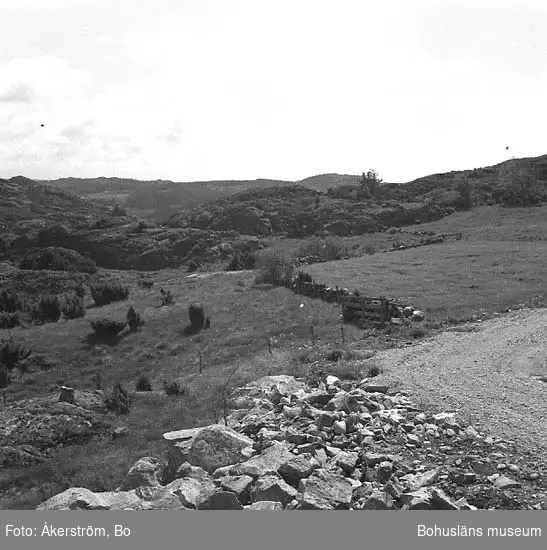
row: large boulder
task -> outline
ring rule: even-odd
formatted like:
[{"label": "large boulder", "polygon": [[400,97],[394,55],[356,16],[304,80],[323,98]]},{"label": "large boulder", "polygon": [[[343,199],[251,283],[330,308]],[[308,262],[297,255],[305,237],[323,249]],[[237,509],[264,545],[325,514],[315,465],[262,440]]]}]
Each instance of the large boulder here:
[{"label": "large boulder", "polygon": [[188,462],[193,465],[199,466],[210,473],[219,468],[248,460],[254,453],[253,444],[253,440],[243,435],[228,427],[221,425],[212,425],[202,429],[199,433],[193,440],[188,457]]},{"label": "large boulder", "polygon": [[339,474],[322,469],[317,469],[309,478],[300,480],[299,491],[302,495],[299,509],[322,510],[348,509],[351,501],[353,490],[353,486],[349,479]]},{"label": "large boulder", "polygon": [[87,489],[77,487],[72,488],[52,497],[38,506],[36,510],[108,510],[111,505],[98,495]]},{"label": "large boulder", "polygon": [[160,485],[161,478],[164,465],[160,460],[154,457],[143,457],[136,462],[130,469],[123,480],[119,490],[125,491],[137,488],[143,486],[156,487]]},{"label": "large boulder", "polygon": [[248,475],[255,479],[269,473],[277,473],[281,466],[289,462],[294,456],[285,444],[278,442],[274,442],[272,446],[268,447],[263,453],[233,467],[230,472],[233,475]]}]

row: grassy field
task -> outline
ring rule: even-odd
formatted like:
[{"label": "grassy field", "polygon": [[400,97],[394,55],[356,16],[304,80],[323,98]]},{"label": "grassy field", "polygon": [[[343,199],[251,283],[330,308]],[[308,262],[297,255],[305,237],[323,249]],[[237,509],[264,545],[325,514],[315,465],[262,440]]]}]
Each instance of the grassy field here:
[{"label": "grassy field", "polygon": [[438,321],[459,321],[469,319],[482,312],[490,313],[503,311],[507,308],[523,303],[542,304],[547,291],[547,285],[544,274],[547,243],[539,242],[458,241],[453,243],[434,245],[308,266],[307,271],[319,282],[358,290],[365,296],[386,296],[411,305],[426,312],[427,319]]},{"label": "grassy field", "polygon": [[[251,272],[223,273],[188,279],[183,271],[170,270],[149,276],[156,282],[150,290],[137,287],[138,274],[134,273],[110,273],[131,288],[129,300],[95,308],[90,301],[85,318],[1,332],[8,333],[38,354],[43,354],[57,365],[53,368],[26,373],[8,387],[8,401],[47,394],[48,390],[57,391],[61,383],[80,389],[95,389],[95,374],[100,371],[106,392],[118,379],[131,391],[141,374],[148,376],[155,391],[149,395],[139,394],[129,415],[119,418],[130,430],[129,437],[114,441],[106,439],[59,450],[46,465],[30,469],[0,470],[0,509],[32,508],[45,499],[71,486],[84,486],[94,490],[112,490],[118,485],[128,469],[139,457],[163,452],[162,432],[215,422],[215,392],[238,367],[232,383],[237,384],[265,375],[291,372],[298,374],[298,357],[311,347],[310,324],[314,324],[319,343],[336,343],[340,338],[339,307],[301,297],[281,288],[254,285],[255,274]],[[123,320],[130,305],[134,306],[146,323],[141,332],[127,335],[112,345],[89,343],[90,321],[102,317]],[[192,336],[185,336],[183,331],[188,322],[189,303],[202,303],[211,319],[211,329]],[[163,380],[176,380],[190,390],[185,396],[169,397],[163,393]],[[170,306],[160,307],[160,287],[174,293],[175,303]],[[345,331],[347,342],[361,338],[359,330],[348,326]],[[199,374],[199,355],[201,351],[204,370]],[[272,338],[272,354],[268,350],[268,338]]]},{"label": "grassy field", "polygon": [[[57,365],[48,370],[34,370],[15,380],[8,390],[8,401],[56,391],[61,383],[81,389],[95,389],[94,375],[100,372],[107,391],[117,379],[132,391],[140,375],[149,376],[155,391],[148,395],[139,394],[129,415],[119,418],[130,429],[130,436],[117,440],[104,439],[59,450],[46,465],[30,469],[0,470],[0,509],[31,508],[48,497],[71,486],[84,486],[98,491],[115,489],[128,469],[139,457],[163,452],[162,432],[215,421],[214,391],[238,368],[234,381],[240,383],[268,374],[288,373],[302,375],[317,364],[317,349],[339,347],[351,352],[346,360],[327,365],[332,373],[339,369],[353,376],[361,375],[375,361],[365,351],[426,335],[434,323],[457,322],[524,304],[542,305],[547,291],[543,268],[547,254],[547,207],[508,209],[487,207],[459,213],[434,223],[404,228],[408,231],[463,232],[462,241],[370,255],[309,266],[305,269],[319,282],[360,290],[363,295],[393,297],[425,311],[429,320],[411,334],[395,330],[380,337],[345,326],[346,346],[340,346],[339,307],[293,294],[286,289],[254,284],[255,272],[204,274],[188,278],[183,271],[168,270],[142,276],[134,272],[111,272],[107,275],[131,287],[129,300],[97,308],[88,300],[86,318],[0,332],[0,337],[12,335],[38,354],[43,354]],[[94,344],[89,338],[91,320],[103,317],[124,320],[130,304],[140,313],[146,323],[141,332],[124,336],[114,344]],[[188,305],[202,302],[211,320],[211,328],[193,336],[185,336],[183,330],[188,321]],[[163,382],[175,380],[189,387],[189,394],[170,398],[162,393]],[[381,234],[343,239],[348,245],[363,247],[372,240],[389,242],[392,235]],[[160,287],[173,292],[175,304],[160,308]],[[310,327],[313,323],[320,346],[314,350],[310,348]],[[136,283],[142,278],[155,281],[151,289],[141,289]],[[287,241],[275,244],[287,251],[300,243]],[[274,349],[269,354],[267,342],[271,337]],[[200,353],[204,370],[199,373]]]}]

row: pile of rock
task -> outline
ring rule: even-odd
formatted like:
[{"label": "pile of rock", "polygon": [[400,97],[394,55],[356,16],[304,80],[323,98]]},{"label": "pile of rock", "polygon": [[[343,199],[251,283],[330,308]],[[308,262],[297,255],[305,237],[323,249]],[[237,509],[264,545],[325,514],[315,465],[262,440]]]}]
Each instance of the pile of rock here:
[{"label": "pile of rock", "polygon": [[70,489],[46,501],[37,509],[238,509],[264,510],[413,509],[474,510],[484,503],[482,507],[541,508],[547,499],[539,494],[533,507],[518,502],[518,490],[541,485],[539,473],[521,467],[495,462],[510,455],[510,444],[485,437],[469,426],[465,429],[449,413],[427,414],[415,407],[403,393],[389,393],[388,388],[365,379],[360,382],[342,381],[332,375],[314,388],[291,376],[273,376],[263,378],[240,389],[231,397],[234,408],[227,425],[216,425],[164,433],[169,448],[165,458],[142,457],[130,470],[116,492],[94,493],[82,488]]}]

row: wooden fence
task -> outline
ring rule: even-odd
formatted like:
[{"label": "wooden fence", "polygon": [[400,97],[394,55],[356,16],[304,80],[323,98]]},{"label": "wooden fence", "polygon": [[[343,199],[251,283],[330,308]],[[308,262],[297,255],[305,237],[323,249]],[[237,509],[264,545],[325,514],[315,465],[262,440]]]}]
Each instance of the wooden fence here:
[{"label": "wooden fence", "polygon": [[332,287],[310,281],[311,277],[301,271],[296,277],[283,279],[278,282],[279,286],[284,286],[297,294],[312,298],[321,299],[329,303],[339,304],[342,308],[342,317],[344,322],[354,324],[360,327],[370,321],[382,323],[388,322],[395,317],[402,317],[405,306],[382,296],[378,298],[367,297],[353,294],[346,288]]}]

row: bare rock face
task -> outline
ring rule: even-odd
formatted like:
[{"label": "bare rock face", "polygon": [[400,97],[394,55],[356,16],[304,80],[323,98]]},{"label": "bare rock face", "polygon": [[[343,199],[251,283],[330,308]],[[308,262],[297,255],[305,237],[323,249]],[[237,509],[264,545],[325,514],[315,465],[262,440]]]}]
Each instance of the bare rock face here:
[{"label": "bare rock face", "polygon": [[220,425],[213,425],[201,430],[192,443],[188,457],[188,462],[193,465],[198,466],[211,473],[218,468],[238,463],[250,458],[254,454],[253,445],[253,440],[227,427]]},{"label": "bare rock face", "polygon": [[43,398],[34,398],[5,405],[0,408],[0,463],[5,467],[23,466],[42,462],[60,446],[83,443],[96,436],[111,433],[111,422],[100,411],[94,392],[74,392],[74,404],[59,400],[58,394]]}]

